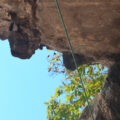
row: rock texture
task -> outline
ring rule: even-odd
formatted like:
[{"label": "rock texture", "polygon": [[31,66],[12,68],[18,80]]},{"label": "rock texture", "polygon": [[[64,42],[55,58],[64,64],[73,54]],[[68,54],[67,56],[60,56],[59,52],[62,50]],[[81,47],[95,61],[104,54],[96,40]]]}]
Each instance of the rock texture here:
[{"label": "rock texture", "polygon": [[[120,0],[65,0],[63,1],[59,1],[60,7],[66,24],[71,41],[72,45],[76,58],[79,65],[84,64],[100,63],[106,65],[112,69],[114,66],[119,65],[115,73],[114,71],[110,72],[108,77],[109,82],[107,81],[103,90],[99,97],[95,98],[96,102],[92,102],[91,105],[94,106],[93,113],[94,111],[95,120],[103,120],[103,118],[106,120],[120,120],[119,111],[120,107],[119,105],[120,103],[118,99],[120,94],[115,92],[120,89],[120,79],[119,74],[120,66],[119,68],[120,56]],[[64,32],[56,7],[54,0],[0,0],[0,39],[4,40],[8,39],[10,44],[11,50],[12,55],[19,58],[26,59],[31,57],[35,52],[35,50],[40,49],[45,45],[50,49],[56,50],[62,52],[65,66],[69,69],[73,70],[75,69],[66,38],[65,37]],[[81,120],[90,120],[89,115],[84,112],[81,117]],[[115,76],[111,76],[114,72]],[[114,103],[110,109],[112,103]],[[102,104],[100,107],[100,103]]]}]

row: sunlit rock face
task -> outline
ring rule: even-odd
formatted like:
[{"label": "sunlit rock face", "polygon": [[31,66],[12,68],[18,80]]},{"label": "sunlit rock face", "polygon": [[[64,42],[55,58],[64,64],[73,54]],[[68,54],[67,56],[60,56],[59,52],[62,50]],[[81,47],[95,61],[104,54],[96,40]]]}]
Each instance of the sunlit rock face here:
[{"label": "sunlit rock face", "polygon": [[[79,65],[85,64],[100,63],[105,65],[109,67],[119,63],[120,61],[120,0],[65,0],[63,1],[59,0],[60,7],[62,12],[71,42],[75,56]],[[72,58],[64,32],[56,7],[54,0],[0,0],[0,39],[4,40],[8,39],[10,44],[11,50],[12,55],[24,59],[28,59],[36,52],[34,51],[38,49],[45,45],[50,49],[59,51],[63,53],[64,64],[69,70],[74,70],[75,68]],[[105,120],[115,120],[111,117],[104,117]],[[108,86],[111,86],[112,79]],[[120,119],[118,114],[118,118],[114,119],[116,120]],[[86,118],[84,119],[81,118],[81,120],[87,120]],[[114,84],[118,84],[116,81]],[[97,117],[96,120],[100,120]],[[108,89],[106,88],[104,91]],[[101,111],[103,110],[101,107]]]}]

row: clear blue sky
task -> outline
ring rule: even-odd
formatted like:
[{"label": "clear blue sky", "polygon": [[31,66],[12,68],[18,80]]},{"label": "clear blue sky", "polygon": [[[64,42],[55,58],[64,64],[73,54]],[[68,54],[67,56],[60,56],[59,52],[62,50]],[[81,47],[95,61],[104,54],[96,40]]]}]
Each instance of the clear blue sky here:
[{"label": "clear blue sky", "polygon": [[47,102],[54,93],[55,88],[57,88],[60,84],[61,86],[61,81],[65,79],[65,76],[57,74],[57,76],[51,76],[48,72],[48,68],[49,64],[47,60],[48,51],[45,49],[41,51],[39,50],[36,51],[35,55],[33,55],[31,59],[27,60],[22,60],[18,58],[16,58],[11,55],[8,41],[1,41],[0,39],[0,120],[47,120],[46,117],[46,107],[43,102]]}]

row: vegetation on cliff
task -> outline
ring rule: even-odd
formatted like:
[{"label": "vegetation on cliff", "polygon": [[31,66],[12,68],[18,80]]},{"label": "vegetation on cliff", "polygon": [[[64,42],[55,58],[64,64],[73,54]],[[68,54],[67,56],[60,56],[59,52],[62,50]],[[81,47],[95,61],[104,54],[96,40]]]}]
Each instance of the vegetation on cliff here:
[{"label": "vegetation on cliff", "polygon": [[[62,60],[61,55],[62,54],[54,53],[52,57],[50,56],[48,56],[50,62],[50,66],[48,69],[49,72],[56,73],[62,73],[66,75],[66,81],[63,81],[61,87],[60,85],[57,89],[56,87],[55,93],[48,102],[45,103],[46,106],[47,104],[47,119],[50,120],[78,120],[83,109],[86,107],[87,103],[86,101],[84,92],[82,88],[81,82],[77,73],[77,71],[73,71],[73,72],[67,70],[63,67],[62,66]],[[84,82],[84,84],[87,95],[89,102],[100,92],[104,84],[105,79],[107,75],[107,69],[103,66],[99,64],[94,64],[96,65],[84,65],[79,67],[79,71],[81,75],[81,77]]]}]

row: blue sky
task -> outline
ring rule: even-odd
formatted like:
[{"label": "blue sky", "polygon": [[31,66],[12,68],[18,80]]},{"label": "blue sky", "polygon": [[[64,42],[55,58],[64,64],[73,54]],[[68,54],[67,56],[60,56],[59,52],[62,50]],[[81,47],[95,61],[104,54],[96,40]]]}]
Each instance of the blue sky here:
[{"label": "blue sky", "polygon": [[36,51],[35,55],[33,55],[31,59],[27,60],[22,60],[18,58],[16,58],[11,55],[8,41],[1,41],[0,39],[0,120],[47,120],[46,117],[46,107],[43,102],[47,102],[54,93],[55,88],[57,88],[65,78],[65,76],[60,74],[54,75],[56,76],[51,76],[48,72],[49,63],[47,59],[47,55],[52,53],[45,49],[41,51],[39,50]]}]

